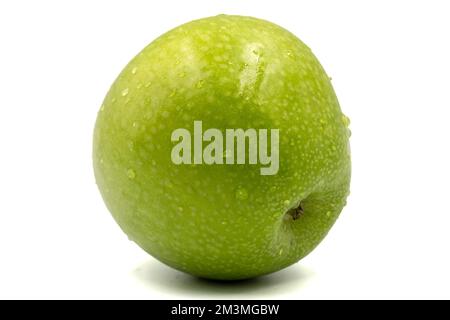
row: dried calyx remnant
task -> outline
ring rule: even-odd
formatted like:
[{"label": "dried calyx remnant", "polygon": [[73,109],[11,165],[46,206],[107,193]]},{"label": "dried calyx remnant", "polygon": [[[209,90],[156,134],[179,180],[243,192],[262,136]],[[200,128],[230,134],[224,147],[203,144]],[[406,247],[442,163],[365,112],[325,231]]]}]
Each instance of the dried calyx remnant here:
[{"label": "dried calyx remnant", "polygon": [[301,202],[298,206],[289,210],[288,210],[286,214],[292,217],[293,220],[297,220],[304,212]]}]

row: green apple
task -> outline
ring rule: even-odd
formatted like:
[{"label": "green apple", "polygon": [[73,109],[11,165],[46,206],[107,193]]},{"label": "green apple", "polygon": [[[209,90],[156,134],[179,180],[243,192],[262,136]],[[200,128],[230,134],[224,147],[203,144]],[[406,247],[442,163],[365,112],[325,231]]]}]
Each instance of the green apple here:
[{"label": "green apple", "polygon": [[[190,22],[178,27],[161,36],[146,47],[125,67],[110,89],[99,111],[94,134],[93,157],[96,180],[106,205],[121,228],[131,239],[155,258],[172,267],[200,277],[225,280],[249,278],[274,272],[295,263],[312,251],[325,236],[346,204],[350,181],[349,120],[343,115],[329,78],[309,48],[289,31],[269,22],[249,17],[221,15]],[[192,149],[186,148],[183,153],[203,153],[209,144],[205,131],[213,127],[225,137],[228,129],[253,129],[257,132],[277,130],[279,142],[271,140],[265,145],[279,158],[278,168],[269,174],[262,174],[263,162],[251,163],[247,154],[245,163],[218,161],[236,155],[224,142],[214,149],[217,162],[195,161],[182,163],[173,161],[172,155],[178,142],[172,138],[177,128],[192,133]],[[249,136],[244,136],[247,142],[249,153],[251,140]],[[202,132],[194,128],[199,122]]]}]

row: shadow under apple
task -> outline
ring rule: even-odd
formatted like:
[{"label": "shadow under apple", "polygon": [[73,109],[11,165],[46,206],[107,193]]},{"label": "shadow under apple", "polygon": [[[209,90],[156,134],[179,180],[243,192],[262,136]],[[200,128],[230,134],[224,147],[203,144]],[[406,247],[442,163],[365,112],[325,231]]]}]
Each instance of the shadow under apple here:
[{"label": "shadow under apple", "polygon": [[178,271],[168,267],[157,261],[152,259],[138,266],[132,273],[137,280],[145,285],[157,290],[162,293],[182,293],[189,294],[190,297],[195,296],[209,297],[214,296],[235,296],[253,294],[274,298],[278,294],[287,293],[292,288],[298,289],[304,286],[314,275],[312,271],[303,266],[296,264],[280,271],[264,276],[247,280],[231,281],[220,281],[204,279],[192,276]]}]

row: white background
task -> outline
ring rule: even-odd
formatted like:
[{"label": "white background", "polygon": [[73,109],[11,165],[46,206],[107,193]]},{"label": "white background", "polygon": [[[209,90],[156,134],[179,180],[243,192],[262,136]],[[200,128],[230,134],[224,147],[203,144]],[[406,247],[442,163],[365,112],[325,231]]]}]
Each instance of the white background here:
[{"label": "white background", "polygon": [[[316,298],[450,298],[450,183],[450,6],[448,1],[305,1],[217,0],[111,1],[42,1],[1,1],[0,9],[0,298],[112,298],[177,299],[200,298],[293,299]],[[343,110],[351,118],[353,170],[352,193],[341,217],[326,239],[313,253],[296,265],[275,274],[246,282],[226,284],[202,281],[169,269],[143,252],[120,231],[106,209],[96,188],[91,162],[92,133],[97,111],[111,83],[129,60],[155,37],[184,22],[220,13],[250,15],[275,22],[293,32],[311,47],[331,76]]]}]

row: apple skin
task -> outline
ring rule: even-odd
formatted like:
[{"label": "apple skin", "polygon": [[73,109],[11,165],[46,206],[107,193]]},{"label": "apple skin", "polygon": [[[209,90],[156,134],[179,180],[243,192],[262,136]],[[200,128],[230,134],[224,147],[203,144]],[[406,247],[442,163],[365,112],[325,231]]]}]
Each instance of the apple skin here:
[{"label": "apple skin", "polygon": [[[176,269],[204,278],[227,280],[245,279],[271,273],[295,263],[312,251],[326,235],[345,205],[349,190],[351,167],[350,161],[348,119],[343,115],[329,78],[309,48],[291,33],[273,23],[250,17],[222,15],[189,22],[172,30],[152,42],[125,67],[110,89],[98,114],[94,133],[93,160],[96,181],[106,205],[121,228],[129,238],[158,260]],[[172,147],[171,132],[179,127],[192,131],[194,120],[202,120],[204,128],[217,128],[223,131],[227,128],[278,128],[280,132],[280,168],[276,175],[262,176],[259,165],[175,165],[170,159]],[[300,205],[302,212],[295,220],[290,212]]]}]

